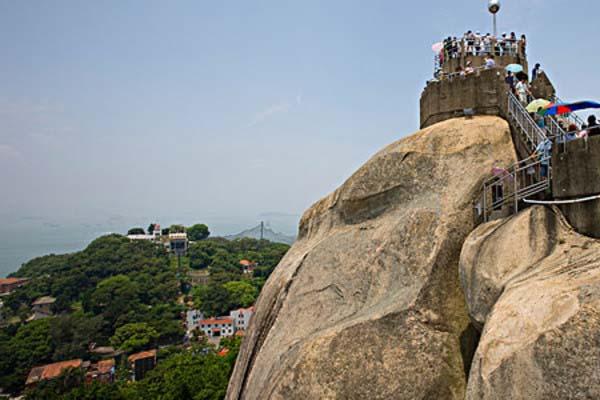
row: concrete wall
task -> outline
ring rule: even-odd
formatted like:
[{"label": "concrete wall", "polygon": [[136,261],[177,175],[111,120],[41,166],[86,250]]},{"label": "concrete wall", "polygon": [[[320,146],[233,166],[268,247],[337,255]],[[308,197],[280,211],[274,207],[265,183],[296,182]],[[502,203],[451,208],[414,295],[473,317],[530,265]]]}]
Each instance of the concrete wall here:
[{"label": "concrete wall", "polygon": [[474,109],[476,115],[494,115],[505,117],[507,105],[507,86],[504,80],[504,72],[502,68],[497,69],[483,70],[479,71],[474,74],[462,77],[460,76],[435,82],[430,82],[423,91],[420,101],[420,124],[423,128],[448,119],[463,116],[466,108]]},{"label": "concrete wall", "polygon": [[[553,153],[553,193],[555,198],[559,200],[565,200],[592,196],[600,194],[600,136],[588,138],[588,141],[582,139],[569,142],[563,145],[559,144],[554,146]],[[600,239],[600,200],[595,200],[589,202],[564,205],[560,206],[566,218],[577,231],[583,234]]]},{"label": "concrete wall", "polygon": [[553,85],[543,70],[531,84],[531,91],[534,97],[538,99],[540,98],[549,100],[553,98],[556,93],[555,89]]}]

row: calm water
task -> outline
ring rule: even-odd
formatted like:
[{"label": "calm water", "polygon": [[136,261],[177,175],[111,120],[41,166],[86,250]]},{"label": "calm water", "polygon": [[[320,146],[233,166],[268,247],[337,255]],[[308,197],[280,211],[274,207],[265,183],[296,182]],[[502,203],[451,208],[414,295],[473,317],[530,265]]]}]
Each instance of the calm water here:
[{"label": "calm water", "polygon": [[[56,221],[43,218],[19,217],[12,218],[8,217],[0,227],[0,277],[4,277],[9,274],[16,271],[23,263],[37,257],[49,254],[63,254],[82,250],[92,241],[98,237],[113,232],[124,234],[129,228],[134,226],[147,227],[151,218],[143,218],[114,217],[102,219],[97,222],[79,221]],[[160,221],[175,221],[189,225],[198,220],[208,223],[214,236],[234,234],[257,224],[257,218],[244,218],[218,217],[196,219],[192,217],[170,217],[159,218]],[[297,217],[281,218],[273,224],[274,228],[287,234],[294,234],[297,221]]]},{"label": "calm water", "polygon": [[36,257],[52,253],[57,254],[68,253],[84,249],[91,241],[97,237],[109,232],[99,227],[80,225],[67,226],[47,224],[20,224],[20,226],[12,226],[11,229],[0,228],[0,277],[4,277],[10,273],[15,271],[25,262]]}]

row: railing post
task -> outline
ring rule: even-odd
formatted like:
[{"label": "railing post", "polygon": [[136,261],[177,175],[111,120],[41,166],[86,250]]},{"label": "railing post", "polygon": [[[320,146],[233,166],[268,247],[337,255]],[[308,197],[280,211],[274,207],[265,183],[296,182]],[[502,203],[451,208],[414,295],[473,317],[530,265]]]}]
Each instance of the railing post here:
[{"label": "railing post", "polygon": [[513,187],[514,203],[515,201],[514,208],[514,213],[517,214],[518,212],[518,203],[519,199],[518,194],[518,182],[517,184],[518,174],[516,170],[513,177]]},{"label": "railing post", "polygon": [[482,202],[483,210],[483,214],[484,222],[487,222],[487,199],[486,186],[484,182],[483,187],[483,198]]}]

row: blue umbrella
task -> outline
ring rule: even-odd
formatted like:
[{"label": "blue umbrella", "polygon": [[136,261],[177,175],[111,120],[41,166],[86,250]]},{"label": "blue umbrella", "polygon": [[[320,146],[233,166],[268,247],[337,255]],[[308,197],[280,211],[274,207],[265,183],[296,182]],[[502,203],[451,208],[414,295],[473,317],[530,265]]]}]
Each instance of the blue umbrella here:
[{"label": "blue umbrella", "polygon": [[509,64],[505,69],[510,72],[514,74],[516,74],[524,71],[523,66],[522,66],[518,64]]}]

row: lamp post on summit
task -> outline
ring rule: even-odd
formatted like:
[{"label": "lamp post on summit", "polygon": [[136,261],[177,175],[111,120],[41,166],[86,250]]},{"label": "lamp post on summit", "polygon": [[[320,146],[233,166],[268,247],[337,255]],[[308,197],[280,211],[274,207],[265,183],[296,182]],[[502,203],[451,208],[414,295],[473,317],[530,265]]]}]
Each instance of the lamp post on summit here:
[{"label": "lamp post on summit", "polygon": [[493,17],[493,33],[494,37],[497,37],[497,26],[496,15],[499,11],[501,6],[500,1],[501,0],[489,0],[488,7],[489,12],[492,13]]}]

